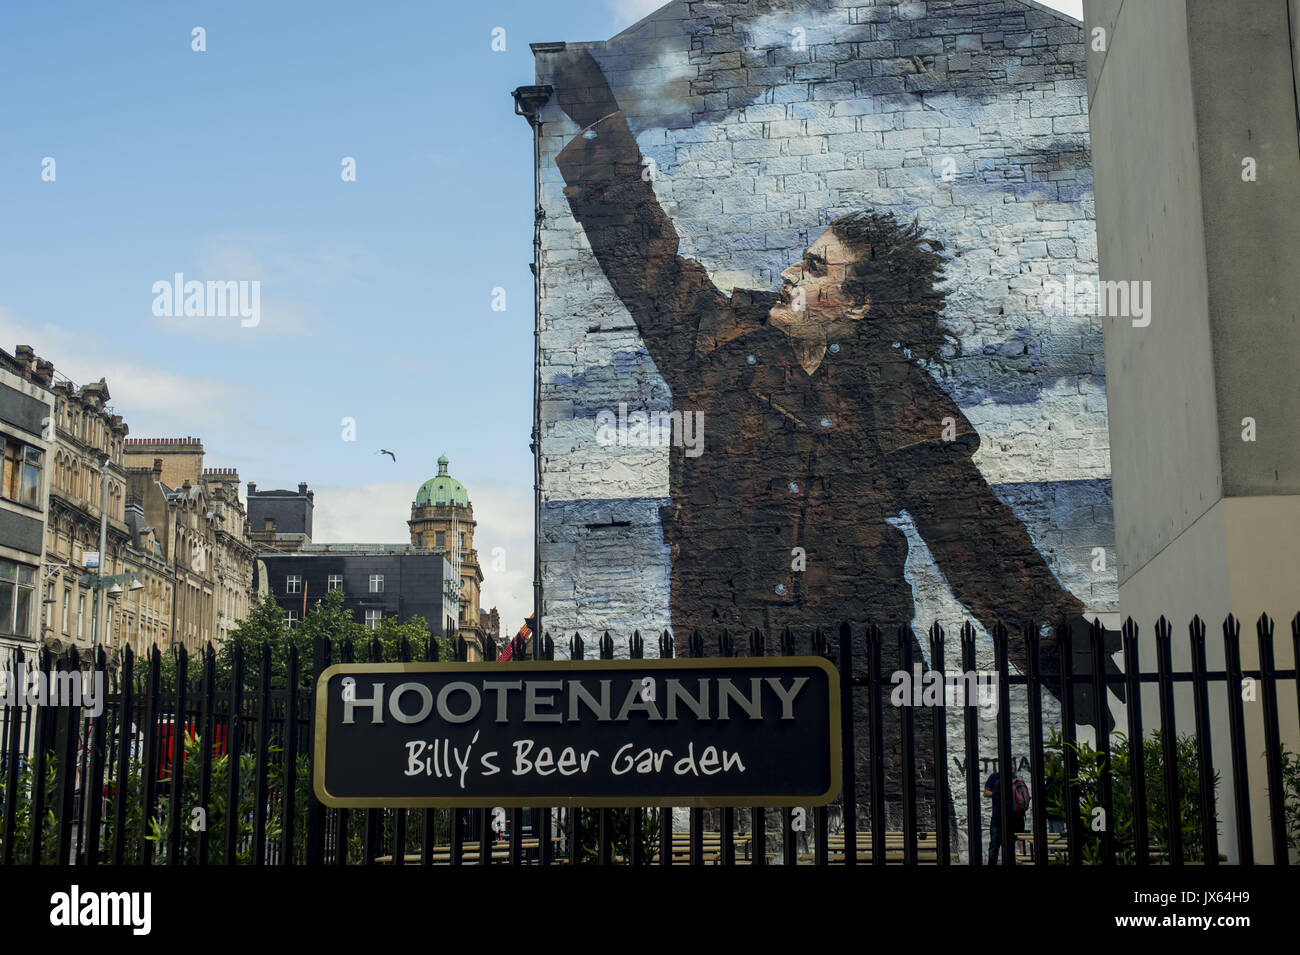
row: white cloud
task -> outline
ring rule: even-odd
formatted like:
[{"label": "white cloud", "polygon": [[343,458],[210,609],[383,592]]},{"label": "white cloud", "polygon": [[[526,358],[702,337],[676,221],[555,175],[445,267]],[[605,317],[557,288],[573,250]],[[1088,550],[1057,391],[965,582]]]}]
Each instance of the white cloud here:
[{"label": "white cloud", "polygon": [[607,0],[608,5],[615,19],[616,30],[620,31],[632,25],[651,13],[666,5],[669,0]]},{"label": "white cloud", "polygon": [[39,357],[54,362],[55,372],[68,378],[79,386],[104,378],[109,386],[111,408],[123,417],[135,436],[218,435],[237,431],[246,439],[250,427],[265,432],[269,438],[285,437],[276,430],[255,424],[263,417],[250,390],[235,383],[194,374],[181,374],[151,366],[148,362],[115,354],[114,342],[85,331],[72,331],[52,324],[38,325],[21,322],[11,309],[0,306],[0,345],[10,352],[16,344],[31,344]]},{"label": "white cloud", "polygon": [[[499,608],[503,635],[513,636],[532,609],[533,514],[531,485],[494,481],[477,481],[468,487],[477,523],[474,542],[484,576],[481,609]],[[313,542],[321,543],[408,543],[410,509],[418,484],[393,482],[354,487],[314,486]],[[504,560],[504,570],[494,570],[494,559],[499,556]]]}]

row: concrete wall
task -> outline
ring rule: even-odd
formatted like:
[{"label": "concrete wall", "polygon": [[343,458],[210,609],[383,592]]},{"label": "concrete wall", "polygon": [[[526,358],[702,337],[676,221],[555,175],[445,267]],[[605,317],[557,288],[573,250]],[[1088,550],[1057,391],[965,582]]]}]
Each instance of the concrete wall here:
[{"label": "concrete wall", "polygon": [[[1293,265],[1300,246],[1294,206],[1300,187],[1292,37],[1285,4],[1217,4],[1212,2],[1087,0],[1090,114],[1097,186],[1098,255],[1102,280],[1150,281],[1153,305],[1150,324],[1140,328],[1124,317],[1104,321],[1121,610],[1141,625],[1144,667],[1154,666],[1153,624],[1164,613],[1174,624],[1174,666],[1185,669],[1190,660],[1186,626],[1194,613],[1207,622],[1209,666],[1223,665],[1221,623],[1230,611],[1242,621],[1242,660],[1247,669],[1259,662],[1254,624],[1262,611],[1275,617],[1280,638],[1300,606],[1300,578],[1293,548],[1300,526],[1300,381],[1300,328],[1295,311],[1300,278]],[[1246,706],[1256,858],[1268,859],[1261,712],[1258,705]],[[1211,692],[1213,758],[1226,783],[1230,770],[1224,692]],[[1220,790],[1221,848],[1236,858],[1233,794],[1226,784]],[[1190,694],[1177,695],[1177,732],[1193,732]],[[1295,719],[1283,719],[1283,741],[1296,750]],[[1277,639],[1278,666],[1290,666],[1289,640]],[[1294,688],[1279,691],[1284,713],[1294,713]],[[1155,714],[1154,696],[1146,695],[1143,713]],[[1243,175],[1245,159],[1254,159],[1253,180]]]}]

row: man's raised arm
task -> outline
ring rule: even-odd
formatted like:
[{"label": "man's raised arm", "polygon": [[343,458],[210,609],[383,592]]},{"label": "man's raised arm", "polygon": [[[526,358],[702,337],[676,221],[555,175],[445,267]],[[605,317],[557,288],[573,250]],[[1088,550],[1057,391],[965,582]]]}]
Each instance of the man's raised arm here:
[{"label": "man's raised arm", "polygon": [[555,54],[553,80],[559,105],[582,129],[555,160],[566,182],[565,195],[610,284],[632,316],[658,368],[673,390],[693,356],[699,324],[704,315],[727,307],[727,299],[716,289],[703,266],[678,254],[679,238],[671,221],[659,205],[635,139],[595,59],[585,49]]}]

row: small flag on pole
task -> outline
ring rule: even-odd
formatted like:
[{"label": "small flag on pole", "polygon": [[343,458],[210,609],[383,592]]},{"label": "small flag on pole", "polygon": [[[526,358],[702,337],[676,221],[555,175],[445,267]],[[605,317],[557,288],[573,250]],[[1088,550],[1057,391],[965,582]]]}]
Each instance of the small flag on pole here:
[{"label": "small flag on pole", "polygon": [[508,641],[505,648],[497,658],[497,662],[508,662],[513,659],[515,643],[518,640],[526,641],[531,632],[526,624],[521,628],[516,638]]}]

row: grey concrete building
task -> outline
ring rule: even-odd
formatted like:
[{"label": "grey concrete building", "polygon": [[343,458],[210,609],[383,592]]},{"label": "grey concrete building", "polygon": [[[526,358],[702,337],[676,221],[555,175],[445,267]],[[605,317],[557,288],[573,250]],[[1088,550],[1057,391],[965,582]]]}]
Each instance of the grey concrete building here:
[{"label": "grey concrete building", "polygon": [[399,544],[306,544],[292,552],[259,554],[258,573],[266,576],[257,585],[273,595],[285,613],[285,624],[290,630],[300,624],[313,605],[334,589],[344,594],[345,606],[357,621],[374,630],[382,618],[395,618],[404,623],[414,616],[424,617],[431,634],[442,637],[456,633],[458,587],[455,573],[445,548],[428,548]]},{"label": "grey concrete building", "polygon": [[[1187,621],[1196,613],[1209,623],[1209,667],[1223,662],[1222,621],[1230,611],[1242,621],[1242,666],[1258,665],[1255,619],[1266,612],[1277,621],[1277,665],[1291,666],[1289,623],[1300,608],[1300,380],[1300,268],[1300,152],[1297,134],[1296,67],[1300,3],[1224,3],[1217,0],[1085,0],[1090,115],[1093,146],[1100,279],[1148,290],[1148,315],[1111,314],[1103,318],[1120,605],[1140,626],[1147,669],[1153,664],[1152,624],[1164,613],[1174,622],[1174,668],[1188,667]],[[1255,859],[1269,860],[1260,705],[1246,705]],[[1233,791],[1226,785],[1219,789],[1222,849],[1235,859]],[[1214,719],[1213,751],[1221,771],[1229,765],[1226,719]],[[1179,696],[1177,730],[1192,731],[1191,699]],[[1283,720],[1283,743],[1299,749],[1294,720]],[[1227,705],[1221,692],[1211,694],[1211,711],[1221,718]],[[1280,692],[1284,713],[1295,699],[1293,687]]]},{"label": "grey concrete building", "polygon": [[282,489],[258,491],[255,483],[249,481],[247,493],[248,524],[251,538],[259,551],[277,552],[292,551],[312,542],[312,527],[314,508],[314,494],[305,482],[298,485],[297,491]]}]

